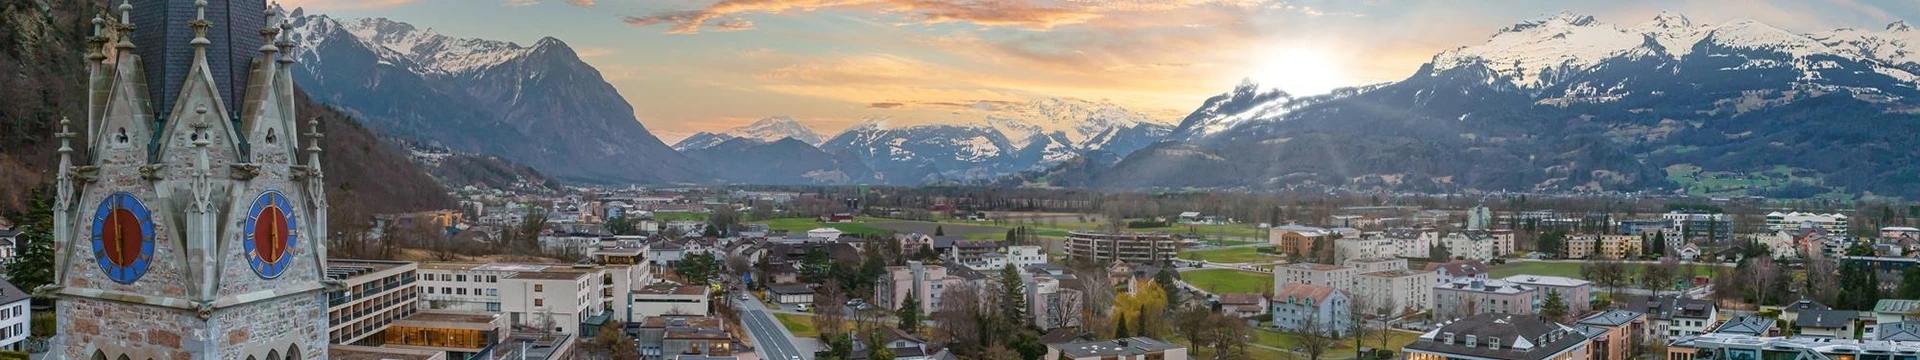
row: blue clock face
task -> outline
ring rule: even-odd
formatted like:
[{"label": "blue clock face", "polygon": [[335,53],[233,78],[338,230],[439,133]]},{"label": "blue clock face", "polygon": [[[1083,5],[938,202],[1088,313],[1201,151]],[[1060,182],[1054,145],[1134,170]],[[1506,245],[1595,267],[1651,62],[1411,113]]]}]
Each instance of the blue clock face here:
[{"label": "blue clock face", "polygon": [[250,210],[244,229],[244,244],[250,266],[262,278],[276,278],[287,270],[293,261],[289,251],[297,245],[299,227],[294,207],[283,194],[277,191],[267,191],[257,197]]},{"label": "blue clock face", "polygon": [[130,193],[117,192],[105,197],[97,208],[92,224],[92,242],[95,259],[103,271],[114,281],[125,284],[131,284],[147,273],[154,251],[154,227],[151,221],[151,214],[141,201]]}]

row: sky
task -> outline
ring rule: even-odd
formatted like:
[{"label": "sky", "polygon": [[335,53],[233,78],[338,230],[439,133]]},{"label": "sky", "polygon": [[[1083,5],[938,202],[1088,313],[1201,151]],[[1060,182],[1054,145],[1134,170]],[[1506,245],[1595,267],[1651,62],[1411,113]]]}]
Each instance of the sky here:
[{"label": "sky", "polygon": [[1504,26],[1561,12],[1589,15],[1624,28],[1649,20],[1664,10],[1685,15],[1695,23],[1715,24],[1745,17],[1798,33],[1847,27],[1877,30],[1898,19],[1920,20],[1920,0],[1484,0],[585,0],[280,0],[283,5],[337,17],[384,17],[432,29],[447,36],[498,39],[527,45],[547,35],[563,40],[604,75],[634,107],[638,120],[668,143],[700,131],[720,131],[771,116],[790,116],[827,136],[869,118],[885,118],[892,124],[979,122],[985,114],[966,104],[1060,98],[1109,102],[1172,124],[1207,99],[1247,80],[1300,95],[1404,79],[1441,51],[1479,43]]}]

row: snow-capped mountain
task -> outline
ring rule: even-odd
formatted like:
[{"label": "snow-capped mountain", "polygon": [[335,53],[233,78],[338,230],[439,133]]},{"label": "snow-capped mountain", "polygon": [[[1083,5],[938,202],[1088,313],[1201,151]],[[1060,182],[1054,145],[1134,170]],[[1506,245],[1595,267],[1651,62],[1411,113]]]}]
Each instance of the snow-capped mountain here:
[{"label": "snow-capped mountain", "polygon": [[882,174],[889,183],[917,184],[927,181],[982,178],[1010,173],[1015,165],[1010,162],[1020,148],[999,131],[990,126],[941,124],[921,125],[897,128],[889,126],[887,119],[870,119],[846,130],[822,144],[821,148],[829,153],[850,154],[863,160],[867,166]]},{"label": "snow-capped mountain", "polygon": [[715,146],[725,141],[737,138],[749,139],[766,143],[770,143],[787,138],[792,138],[813,146],[819,146],[824,140],[818,133],[787,115],[763,118],[745,126],[731,128],[722,133],[699,132],[673,145],[676,150],[684,152],[691,149],[699,149]]},{"label": "snow-capped mountain", "polygon": [[294,55],[301,65],[294,68],[295,81],[315,100],[345,109],[381,132],[459,151],[498,156],[567,180],[594,182],[639,182],[654,183],[708,180],[705,168],[659,141],[638,122],[629,103],[565,43],[555,38],[542,38],[530,46],[495,40],[456,38],[388,19],[337,19],[296,9],[291,14]]},{"label": "snow-capped mountain", "polygon": [[737,138],[727,133],[698,132],[672,145],[675,150],[684,153],[688,151],[709,148],[730,140]]},{"label": "snow-capped mountain", "polygon": [[[1801,197],[1834,191],[1920,198],[1920,150],[1901,145],[1920,132],[1920,81],[1920,32],[1899,21],[1876,30],[1846,29],[1800,34],[1748,19],[1706,25],[1669,12],[1630,26],[1617,26],[1588,16],[1562,13],[1503,27],[1481,43],[1443,51],[1405,80],[1298,99],[1248,83],[1206,101],[1168,135],[1173,142],[1147,147],[1108,167],[1068,168],[1070,183],[1125,187],[1229,187],[1274,188],[1329,186],[1439,191],[1484,190],[1654,190]],[[1771,185],[1705,187],[1682,180],[1676,171],[1760,174],[1788,170]]]}]

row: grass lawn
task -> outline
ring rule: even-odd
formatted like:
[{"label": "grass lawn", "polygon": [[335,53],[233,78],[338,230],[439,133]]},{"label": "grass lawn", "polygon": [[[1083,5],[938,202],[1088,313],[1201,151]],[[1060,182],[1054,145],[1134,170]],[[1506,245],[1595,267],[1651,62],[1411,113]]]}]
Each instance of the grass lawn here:
[{"label": "grass lawn", "polygon": [[[1298,345],[1294,334],[1282,333],[1264,329],[1255,329],[1255,343],[1282,349],[1291,349]],[[1403,347],[1416,341],[1419,335],[1412,332],[1392,331],[1385,348],[1399,353]],[[1327,351],[1322,357],[1355,357],[1357,353],[1352,338],[1335,342],[1334,348]],[[1371,347],[1378,346],[1379,342],[1377,337],[1371,335],[1362,340],[1361,346]]]},{"label": "grass lawn", "polygon": [[1263,293],[1272,290],[1273,275],[1264,273],[1229,269],[1207,269],[1180,273],[1180,278],[1200,289],[1217,294],[1230,293]]},{"label": "grass lawn", "polygon": [[[1573,278],[1582,278],[1580,271],[1581,262],[1513,262],[1507,264],[1493,267],[1490,276],[1496,278],[1503,278],[1514,275],[1526,274],[1533,275],[1559,276]],[[1696,276],[1712,276],[1716,270],[1727,269],[1716,265],[1694,265]],[[1627,264],[1628,270],[1637,275],[1648,264]]]},{"label": "grass lawn", "polygon": [[772,313],[784,327],[796,337],[801,338],[815,338],[819,336],[818,332],[813,326],[813,320],[811,316],[785,313]]},{"label": "grass lawn", "polygon": [[1285,260],[1281,257],[1259,253],[1256,248],[1233,248],[1231,249],[1220,249],[1182,252],[1179,256],[1180,259],[1191,260],[1201,260],[1219,263],[1243,263]]},{"label": "grass lawn", "polygon": [[680,212],[676,213],[670,212],[668,213],[653,213],[653,219],[661,221],[689,220],[700,221],[709,221],[709,214],[686,212]]}]

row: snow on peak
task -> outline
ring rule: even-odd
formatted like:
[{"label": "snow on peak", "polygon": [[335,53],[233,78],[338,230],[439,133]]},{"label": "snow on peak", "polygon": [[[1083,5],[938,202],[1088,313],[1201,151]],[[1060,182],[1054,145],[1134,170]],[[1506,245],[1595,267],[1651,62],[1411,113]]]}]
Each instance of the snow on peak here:
[{"label": "snow on peak", "polygon": [[1897,20],[1885,26],[1885,30],[1891,32],[1906,32],[1914,30],[1906,21],[1902,20]]},{"label": "snow on peak", "polygon": [[1677,59],[1683,57],[1691,52],[1693,45],[1699,42],[1707,33],[1708,27],[1694,24],[1684,15],[1663,11],[1651,20],[1637,25],[1627,31],[1643,36],[1660,49],[1652,49],[1664,54],[1670,58]]},{"label": "snow on peak", "polygon": [[1003,133],[1015,144],[1027,144],[1032,137],[1058,132],[1064,134],[1063,140],[1074,145],[1083,145],[1095,137],[1112,129],[1130,127],[1143,122],[1155,122],[1150,116],[1144,113],[1130,110],[1109,102],[1098,102],[1066,98],[1047,98],[1019,103],[994,103],[986,112],[983,125],[995,128]]},{"label": "snow on peak", "polygon": [[1520,22],[1500,30],[1500,33],[1523,32],[1537,28],[1550,27],[1579,27],[1601,25],[1591,15],[1580,15],[1569,12],[1561,12],[1543,19],[1526,21]]},{"label": "snow on peak", "polygon": [[737,127],[727,130],[732,134],[743,137],[756,139],[769,142],[777,141],[784,138],[791,138],[816,146],[823,142],[821,136],[808,127],[785,115],[762,118],[747,126]]},{"label": "snow on peak", "polygon": [[539,47],[565,44],[556,39],[543,37],[533,48],[504,41],[444,36],[429,28],[423,29],[407,23],[384,18],[335,19],[321,15],[294,17],[296,38],[302,38],[303,51],[312,51],[307,46],[317,46],[328,34],[324,30],[339,29],[376,51],[384,58],[414,65],[413,71],[424,73],[459,74],[496,65],[524,56]]},{"label": "snow on peak", "polygon": [[1683,28],[1692,28],[1693,26],[1690,20],[1683,14],[1672,13],[1667,11],[1663,11],[1658,14],[1649,22],[1642,25],[1668,29]]},{"label": "snow on peak", "polygon": [[1740,19],[1713,27],[1706,38],[1713,44],[1725,48],[1748,50],[1770,50],[1790,55],[1797,58],[1822,53],[1834,53],[1830,48],[1809,36],[1790,32],[1750,19]]},{"label": "snow on peak", "polygon": [[1614,57],[1643,43],[1644,36],[1624,31],[1612,25],[1598,22],[1591,17],[1563,12],[1544,19],[1524,22],[1503,29],[1483,44],[1458,48],[1440,53],[1432,60],[1435,72],[1480,64],[1519,87],[1528,88],[1543,86],[1552,75],[1590,67],[1605,59]]}]

